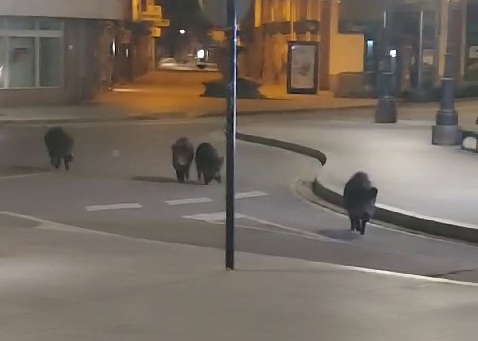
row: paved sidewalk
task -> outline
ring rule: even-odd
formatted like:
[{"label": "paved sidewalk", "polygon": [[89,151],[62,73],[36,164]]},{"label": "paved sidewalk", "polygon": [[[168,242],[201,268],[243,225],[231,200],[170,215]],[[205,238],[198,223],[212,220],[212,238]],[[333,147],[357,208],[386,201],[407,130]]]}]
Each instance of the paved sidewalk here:
[{"label": "paved sidewalk", "polygon": [[265,341],[316,340],[356,341],[449,340],[476,341],[476,317],[478,313],[478,286],[361,271],[343,267],[282,258],[238,254],[238,272],[223,271],[223,252],[218,250],[144,241],[72,230],[68,227],[44,222],[40,224],[2,215],[0,231],[0,248],[3,252],[0,262],[1,302],[0,339],[15,341],[47,341],[99,340],[108,341],[152,340],[185,341],[261,340]]},{"label": "paved sidewalk", "polygon": [[[103,93],[90,104],[63,106],[49,106],[0,108],[0,122],[40,122],[49,121],[53,122],[72,121],[102,121],[174,118],[192,118],[204,116],[224,116],[226,105],[225,99],[200,97],[204,90],[203,83],[220,77],[218,73],[210,72],[154,72],[129,85],[119,85],[112,91]],[[334,98],[331,94],[326,92],[316,96],[304,95],[285,95],[285,85],[268,85],[261,88],[262,93],[272,99],[249,100],[238,99],[239,115],[274,113],[297,115],[304,112],[330,117],[353,118],[359,117],[373,119],[376,99]],[[412,104],[398,101],[400,119],[433,120],[438,108],[438,103]],[[468,124],[474,121],[478,108],[478,100],[460,100],[457,104],[461,122]]]},{"label": "paved sidewalk", "polygon": [[319,182],[328,189],[340,194],[348,178],[355,172],[361,170],[367,171],[379,189],[378,203],[386,207],[397,208],[406,212],[431,217],[435,219],[449,220],[454,224],[462,225],[472,228],[478,228],[478,212],[476,208],[478,193],[478,178],[475,173],[478,168],[477,154],[459,150],[459,147],[440,147],[431,145],[431,122],[410,120],[390,125],[376,125],[365,120],[353,121],[325,121],[306,119],[307,120],[248,125],[239,128],[242,133],[263,136],[291,142],[320,150],[327,156],[327,161],[318,176]]},{"label": "paved sidewalk", "polygon": [[[226,102],[224,98],[214,98],[200,97],[205,89],[202,83],[220,78],[219,73],[163,72],[154,72],[132,84],[123,86],[118,86],[111,92],[103,93],[98,99],[98,103],[111,104],[125,108],[132,112],[138,112],[149,115],[155,115],[159,116],[163,113],[178,113],[184,117],[215,116],[224,114],[226,107]],[[285,85],[261,86],[261,93],[270,99],[238,99],[238,113],[243,114],[277,112],[320,111],[334,109],[361,108],[373,108],[376,104],[376,99],[353,99],[335,98],[329,93],[325,92],[316,96],[304,95],[285,95]]]}]

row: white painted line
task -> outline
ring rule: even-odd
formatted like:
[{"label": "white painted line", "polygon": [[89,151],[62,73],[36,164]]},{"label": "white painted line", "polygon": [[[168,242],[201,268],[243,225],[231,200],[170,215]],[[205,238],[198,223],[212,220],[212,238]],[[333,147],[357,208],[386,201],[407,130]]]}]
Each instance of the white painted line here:
[{"label": "white painted line", "polygon": [[[394,277],[420,280],[426,282],[431,282],[443,284],[449,284],[473,287],[478,287],[478,283],[468,282],[423,276],[396,272],[385,270],[379,270],[361,267],[336,264],[322,262],[304,261],[310,264],[315,264],[318,266],[324,266],[333,269],[345,271],[353,271],[367,273],[377,274]],[[147,239],[139,239],[132,237],[106,232],[102,232],[74,226],[61,224],[51,221],[35,217],[7,211],[0,211],[0,214],[21,218],[47,225],[52,224],[58,227],[63,227],[62,231],[80,232],[82,230],[87,233],[95,234],[133,241],[137,243],[144,243],[160,245],[170,245],[170,243]],[[204,247],[189,245],[181,245],[181,247],[196,250],[204,250]],[[59,230],[57,227],[49,228],[46,226],[42,226],[38,228],[46,229]],[[274,256],[275,259],[285,258],[286,260],[291,258]],[[243,253],[247,255],[251,253]]]},{"label": "white painted line", "polygon": [[235,199],[253,198],[258,197],[267,196],[268,194],[264,192],[260,191],[250,191],[252,192],[247,192],[237,193],[235,197]]},{"label": "white painted line", "polygon": [[114,204],[98,205],[88,206],[85,208],[87,212],[103,211],[108,210],[113,210],[134,209],[139,209],[143,207],[140,204],[136,203],[122,203],[118,204]]},{"label": "white painted line", "polygon": [[[343,244],[350,244],[349,242],[335,239],[327,237],[311,232],[294,228],[288,227],[275,223],[245,215],[241,214],[236,214],[235,216],[236,220],[241,218],[255,222],[260,224],[277,228],[277,229],[286,231],[286,233],[277,231],[273,231],[251,226],[236,224],[236,226],[246,229],[254,230],[273,233],[282,234],[286,234],[290,235],[299,236],[309,239],[320,240],[326,242],[331,242]],[[225,220],[225,212],[216,212],[218,213],[200,214],[188,216],[183,216],[183,218],[202,221],[209,223],[216,224],[220,223]]]},{"label": "white painted line", "polygon": [[4,176],[0,176],[0,180],[5,180],[17,178],[31,177],[40,175],[49,174],[52,172],[39,172],[37,173],[23,174]]},{"label": "white painted line", "polygon": [[[264,228],[250,226],[242,224],[234,224],[237,228],[268,233],[284,235],[298,237],[305,239],[312,240],[316,240],[324,242],[345,243],[350,244],[347,242],[332,239],[315,234],[310,234],[312,235],[286,231],[282,231],[272,230]],[[208,221],[208,223],[219,225],[223,225],[223,222],[217,221]],[[248,219],[247,217],[244,219]]]},{"label": "white painted line", "polygon": [[213,201],[209,198],[205,197],[200,197],[198,198],[191,198],[172,200],[167,200],[166,203],[171,206],[182,205],[192,204],[205,203],[211,202]]},{"label": "white painted line", "polygon": [[430,282],[446,284],[454,284],[458,285],[467,286],[478,287],[478,283],[470,282],[466,282],[441,278],[431,277],[420,275],[401,273],[385,270],[372,269],[368,268],[335,264],[319,263],[320,264],[326,264],[332,268],[340,270],[349,270],[358,272],[369,273],[388,276],[402,278],[420,280]]},{"label": "white painted line", "polygon": [[304,230],[289,227],[285,226],[265,220],[247,216],[245,218],[252,221],[265,225],[267,225],[293,233],[297,235],[298,234],[319,239],[323,241],[339,243],[346,244],[351,244],[348,242],[331,238],[319,235],[315,233]]},{"label": "white painted line", "polygon": [[[187,216],[183,216],[183,218],[208,222],[220,221],[226,219],[226,212],[215,212],[217,213],[213,213],[199,214]],[[241,214],[235,214],[235,218],[237,219],[244,218],[245,216]]]},{"label": "white painted line", "polygon": [[478,229],[478,225],[475,225],[467,223],[459,222],[452,220],[436,217],[432,217],[409,211],[394,207],[389,206],[384,204],[381,204],[377,203],[376,206],[383,209],[391,211],[397,213],[421,219],[430,221],[434,221],[445,224],[453,225],[457,225],[465,228],[474,229]]},{"label": "white painted line", "polygon": [[34,228],[38,229],[47,230],[62,232],[70,232],[88,234],[93,234],[110,236],[113,234],[88,229],[59,223],[31,216],[5,211],[1,211],[0,215],[4,215],[27,220],[35,222],[40,224]]}]

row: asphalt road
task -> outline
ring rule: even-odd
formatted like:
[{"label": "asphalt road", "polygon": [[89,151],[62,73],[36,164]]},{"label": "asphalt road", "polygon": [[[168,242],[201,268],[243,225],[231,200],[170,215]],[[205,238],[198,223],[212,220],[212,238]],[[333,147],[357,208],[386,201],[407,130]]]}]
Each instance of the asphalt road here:
[{"label": "asphalt road", "polygon": [[[215,119],[204,119],[191,122],[152,122],[68,125],[67,129],[76,139],[75,161],[71,172],[50,171],[42,141],[45,126],[1,126],[0,131],[0,184],[3,194],[0,198],[0,210],[17,213],[94,230],[154,240],[222,248],[224,239],[223,215],[224,211],[224,186],[217,184],[206,186],[197,183],[194,168],[192,173],[193,181],[186,184],[175,183],[170,161],[170,145],[178,137],[188,135],[195,144],[204,141],[212,142],[223,154],[224,138],[221,132],[222,121]],[[238,219],[237,246],[239,250],[260,254],[275,255],[423,275],[478,282],[478,249],[472,246],[399,232],[371,225],[364,238],[349,231],[347,218],[306,203],[291,190],[291,185],[297,178],[306,177],[317,167],[316,162],[305,157],[277,149],[238,142],[237,192],[243,197],[237,200]],[[271,117],[240,120],[243,128]]]}]

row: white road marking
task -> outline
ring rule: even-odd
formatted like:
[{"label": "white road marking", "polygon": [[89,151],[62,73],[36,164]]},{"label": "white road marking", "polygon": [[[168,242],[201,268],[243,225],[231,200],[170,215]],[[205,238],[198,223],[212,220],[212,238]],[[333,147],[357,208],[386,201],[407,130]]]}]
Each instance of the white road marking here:
[{"label": "white road marking", "polygon": [[246,192],[238,193],[235,195],[235,199],[256,198],[257,197],[267,196],[268,194],[264,192],[260,191],[252,191],[250,192]]},{"label": "white road marking", "polygon": [[112,204],[98,205],[88,206],[85,208],[87,212],[92,212],[108,210],[113,210],[134,209],[139,209],[143,207],[140,204],[136,203],[121,203],[117,204]]},{"label": "white road marking", "polygon": [[5,180],[17,178],[30,177],[47,174],[50,174],[51,172],[46,171],[44,172],[33,173],[25,174],[12,175],[4,176],[0,176],[0,180]]},{"label": "white road marking", "polygon": [[[236,224],[236,226],[248,229],[268,232],[273,233],[293,235],[298,235],[309,239],[320,240],[326,242],[331,242],[345,244],[351,244],[348,242],[344,241],[330,238],[311,232],[285,226],[265,220],[256,218],[249,216],[241,214],[236,214],[235,217],[237,219],[243,219],[251,221],[267,226],[275,227],[277,229],[286,231],[287,233],[268,230],[263,229],[256,227],[249,226]],[[216,224],[221,223],[225,220],[226,216],[226,212],[217,212],[215,213],[199,214],[188,216],[183,216],[183,218],[187,219],[203,221],[204,222]]]},{"label": "white road marking", "polygon": [[119,150],[113,150],[112,153],[112,157],[119,157],[120,155],[120,154]]},{"label": "white road marking", "polygon": [[[326,242],[332,242],[337,243],[350,244],[350,243],[321,236],[313,233],[309,233],[306,231],[297,230],[296,232],[287,228],[283,231],[272,230],[264,228],[250,226],[242,224],[236,224],[235,225],[237,228],[255,231],[291,236],[300,237],[304,239],[315,240]],[[220,221],[206,221],[209,223],[217,225],[223,225],[224,223]],[[275,224],[268,222],[268,224],[281,229],[280,225]],[[250,217],[245,217],[244,219],[254,220]]]},{"label": "white road marking", "polygon": [[35,217],[17,213],[5,211],[1,211],[0,215],[4,215],[27,220],[35,222],[40,224],[34,228],[38,229],[47,230],[62,232],[72,232],[76,233],[106,235],[110,236],[111,234],[109,233],[92,230],[74,226],[62,224]]},{"label": "white road marking", "polygon": [[[324,266],[332,269],[361,272],[366,273],[378,274],[386,276],[420,280],[420,281],[444,284],[450,284],[463,286],[478,287],[478,283],[469,282],[445,279],[446,278],[439,278],[395,272],[386,270],[379,270],[361,267],[336,264],[331,263],[308,261],[303,261],[309,264],[315,264],[318,266]],[[57,230],[61,230],[58,228],[50,228],[46,225],[51,225],[59,227],[63,227],[61,231],[80,232],[102,235],[116,238],[125,239],[139,243],[144,243],[161,245],[170,244],[165,242],[149,239],[139,239],[132,237],[106,232],[102,232],[74,226],[70,225],[61,224],[51,221],[35,217],[17,213],[5,211],[0,211],[0,215],[5,215],[25,219],[43,224],[36,228]],[[186,245],[182,245],[182,247],[195,250],[206,249],[205,247]],[[279,259],[283,257],[274,257],[273,258]]]},{"label": "white road marking", "polygon": [[325,264],[330,267],[341,270],[349,270],[359,272],[375,274],[409,279],[413,279],[445,284],[453,284],[467,286],[478,287],[478,283],[460,281],[443,278],[431,277],[426,276],[403,273],[395,272],[386,270],[382,270],[366,268],[362,267],[350,266],[335,264],[323,263],[319,264]]},{"label": "white road marking", "polygon": [[212,199],[205,197],[199,197],[197,198],[189,198],[183,199],[169,200],[165,201],[168,205],[172,206],[181,205],[193,204],[204,203],[212,202]]},{"label": "white road marking", "polygon": [[383,204],[377,203],[376,206],[383,209],[404,215],[406,215],[424,220],[435,221],[440,223],[452,225],[456,225],[470,229],[478,229],[478,225],[475,225],[467,223],[459,222],[452,220],[441,218],[436,217],[432,217],[425,215],[405,210],[399,208],[393,207]]},{"label": "white road marking", "polygon": [[[236,222],[235,226],[238,228],[250,230],[263,232],[277,234],[292,236],[298,236],[298,234],[296,233],[284,231],[276,231],[264,228],[250,226],[242,224],[237,224]],[[300,234],[300,237],[305,239],[320,240],[324,240],[318,235],[311,236]],[[225,223],[218,221],[208,221],[208,224],[209,223],[217,225],[222,225]]]},{"label": "white road marking", "polygon": [[[226,212],[222,211],[224,212],[219,212],[202,214],[198,214],[187,216],[183,216],[183,218],[208,222],[221,221],[226,219]],[[238,219],[245,218],[245,215],[235,213],[235,218]]]},{"label": "white road marking", "polygon": [[265,225],[267,225],[290,232],[297,234],[303,235],[316,238],[322,240],[322,241],[333,242],[337,243],[350,244],[349,242],[344,241],[326,237],[324,236],[319,235],[315,233],[304,230],[289,227],[285,226],[265,220],[252,217],[248,216],[245,217],[245,218],[252,221]]}]

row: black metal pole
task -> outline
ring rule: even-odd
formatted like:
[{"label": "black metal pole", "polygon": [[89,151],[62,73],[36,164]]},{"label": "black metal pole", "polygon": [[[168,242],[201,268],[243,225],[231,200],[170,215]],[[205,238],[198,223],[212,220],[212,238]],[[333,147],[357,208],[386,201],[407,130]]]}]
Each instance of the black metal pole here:
[{"label": "black metal pole", "polygon": [[227,143],[226,144],[226,238],[225,253],[226,269],[230,270],[234,270],[235,262],[235,155],[236,133],[237,99],[237,21],[235,3],[236,0],[227,0],[227,18],[229,37],[229,53],[228,76],[227,116],[226,129],[227,129],[226,136]]},{"label": "black metal pole", "polygon": [[451,0],[448,5],[447,39],[444,70],[444,74],[441,81],[441,95],[440,108],[436,115],[436,125],[432,127],[432,144],[441,145],[455,145],[459,144],[460,127],[458,125],[458,114],[454,107],[455,99],[455,91],[456,47],[455,43],[456,37],[456,16],[459,12],[460,6],[459,0]]},{"label": "black metal pole", "polygon": [[397,113],[394,95],[393,93],[394,73],[392,62],[391,49],[391,37],[392,31],[391,32],[392,25],[391,20],[393,7],[393,0],[387,0],[384,14],[383,31],[383,46],[382,57],[379,64],[379,69],[380,73],[379,76],[380,83],[378,104],[375,113],[375,123],[395,123],[397,120]]}]

